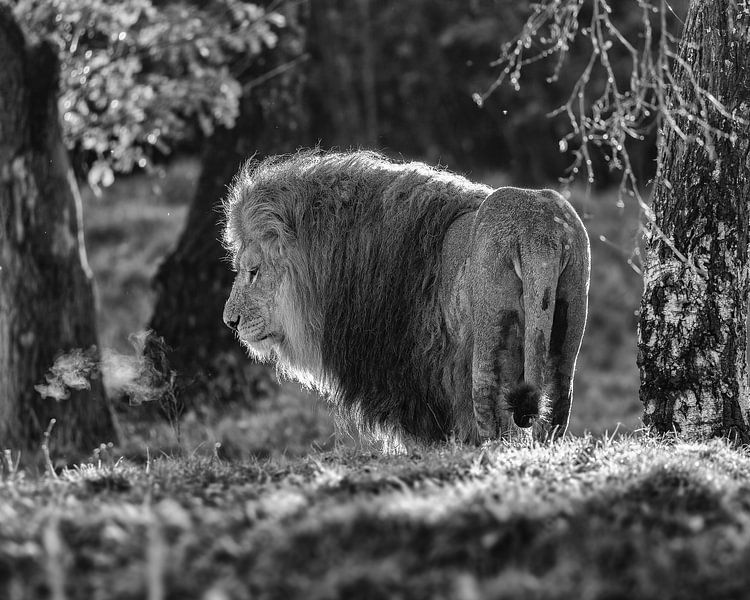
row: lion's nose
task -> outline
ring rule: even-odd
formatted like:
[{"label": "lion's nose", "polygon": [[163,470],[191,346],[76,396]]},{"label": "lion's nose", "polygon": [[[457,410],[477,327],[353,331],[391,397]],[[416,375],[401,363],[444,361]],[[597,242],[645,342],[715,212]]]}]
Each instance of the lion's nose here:
[{"label": "lion's nose", "polygon": [[240,321],[240,316],[230,316],[228,315],[223,318],[226,326],[233,330],[237,331]]}]

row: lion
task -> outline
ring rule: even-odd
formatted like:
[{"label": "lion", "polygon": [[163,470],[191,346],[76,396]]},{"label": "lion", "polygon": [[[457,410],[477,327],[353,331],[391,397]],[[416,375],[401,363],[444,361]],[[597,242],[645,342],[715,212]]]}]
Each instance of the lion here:
[{"label": "lion", "polygon": [[345,414],[353,416],[362,430],[430,442],[453,438],[474,444],[509,435],[536,424],[546,436],[565,433],[571,408],[574,371],[586,321],[590,265],[589,239],[582,222],[570,204],[557,191],[490,187],[418,162],[396,162],[370,151],[328,153],[316,150],[248,162],[235,177],[224,203],[226,222],[223,238],[237,274],[222,317],[255,359],[275,364],[280,373],[318,390]]}]

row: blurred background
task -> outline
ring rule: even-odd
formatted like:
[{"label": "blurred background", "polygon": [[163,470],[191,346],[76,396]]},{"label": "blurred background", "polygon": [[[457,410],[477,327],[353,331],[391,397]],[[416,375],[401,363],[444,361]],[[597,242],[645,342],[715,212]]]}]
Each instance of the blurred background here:
[{"label": "blurred background", "polygon": [[[589,319],[577,368],[571,433],[629,431],[640,426],[636,356],[636,329],[642,280],[638,272],[639,207],[618,195],[619,172],[610,169],[606,155],[593,154],[596,183],[561,185],[574,150],[561,142],[570,129],[565,115],[547,116],[565,102],[591,54],[585,39],[574,44],[557,80],[550,80],[555,64],[542,61],[527,66],[518,84],[501,85],[483,104],[475,101],[500,75],[493,62],[522,29],[530,4],[504,0],[323,0],[271,2],[138,0],[18,0],[13,10],[29,36],[52,38],[61,66],[59,105],[66,141],[81,188],[86,247],[96,286],[100,347],[123,361],[144,356],[170,390],[158,399],[122,382],[121,361],[103,361],[104,380],[125,432],[125,452],[142,453],[145,447],[194,451],[221,443],[221,452],[230,459],[296,454],[334,446],[334,425],[322,400],[288,382],[279,382],[269,368],[251,364],[220,319],[232,276],[219,243],[220,219],[217,207],[242,160],[317,145],[323,148],[373,148],[395,158],[424,160],[494,186],[551,187],[565,192],[588,226],[593,256]],[[613,2],[612,18],[628,40],[637,45],[643,24],[638,2]],[[645,191],[654,168],[656,131],[628,150]],[[616,73],[630,77],[630,55],[615,50],[610,57]],[[678,28],[687,2],[675,1],[673,27]],[[603,73],[592,73],[593,87],[605,85]]]}]

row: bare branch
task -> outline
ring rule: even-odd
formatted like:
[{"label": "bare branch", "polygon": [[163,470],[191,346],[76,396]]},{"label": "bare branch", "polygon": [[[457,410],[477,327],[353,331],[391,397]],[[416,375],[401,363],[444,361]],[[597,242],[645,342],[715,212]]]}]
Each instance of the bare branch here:
[{"label": "bare branch", "polygon": [[[518,36],[503,46],[501,56],[492,64],[501,69],[498,77],[484,94],[474,96],[480,106],[506,79],[517,90],[525,66],[548,58],[555,61],[549,82],[557,80],[574,41],[584,39],[591,45],[591,54],[588,62],[572,87],[568,100],[548,116],[566,115],[570,130],[559,142],[561,152],[572,151],[572,161],[563,183],[569,184],[585,170],[587,186],[594,182],[591,144],[603,150],[610,169],[622,172],[618,204],[623,205],[623,198],[632,196],[638,203],[642,216],[649,224],[650,234],[660,236],[682,262],[691,263],[653,222],[653,216],[640,191],[646,182],[638,181],[627,147],[628,140],[643,140],[646,134],[656,128],[661,134],[670,129],[686,142],[694,142],[705,148],[710,157],[715,155],[714,142],[717,138],[736,139],[736,125],[745,125],[745,120],[729,112],[720,100],[700,86],[690,67],[677,52],[680,41],[675,32],[685,25],[666,0],[630,0],[641,12],[641,27],[637,36],[627,37],[614,21],[610,0],[545,0],[531,5],[531,13]],[[630,77],[624,78],[616,72],[611,59],[614,50],[630,56]],[[699,133],[688,136],[678,123],[686,120],[697,126]],[[690,89],[683,89],[676,83],[675,70],[685,73]],[[583,9],[592,11],[590,20],[583,22]],[[711,115],[724,117],[720,127]]]}]

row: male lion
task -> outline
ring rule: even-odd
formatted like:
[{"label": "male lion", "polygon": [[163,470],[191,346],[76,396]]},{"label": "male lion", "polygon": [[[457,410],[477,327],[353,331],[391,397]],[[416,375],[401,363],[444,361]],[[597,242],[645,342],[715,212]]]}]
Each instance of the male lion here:
[{"label": "male lion", "polygon": [[[321,391],[368,430],[426,440],[443,440],[452,435],[464,441],[479,442],[540,421],[548,432],[564,433],[569,419],[574,368],[586,320],[590,257],[587,233],[575,211],[556,191],[509,188],[494,189],[419,163],[395,163],[373,152],[329,153],[308,151],[247,164],[235,178],[227,199],[225,239],[237,274],[223,317],[256,359],[274,362],[281,372]],[[548,401],[552,412],[546,419],[543,407]]]}]

